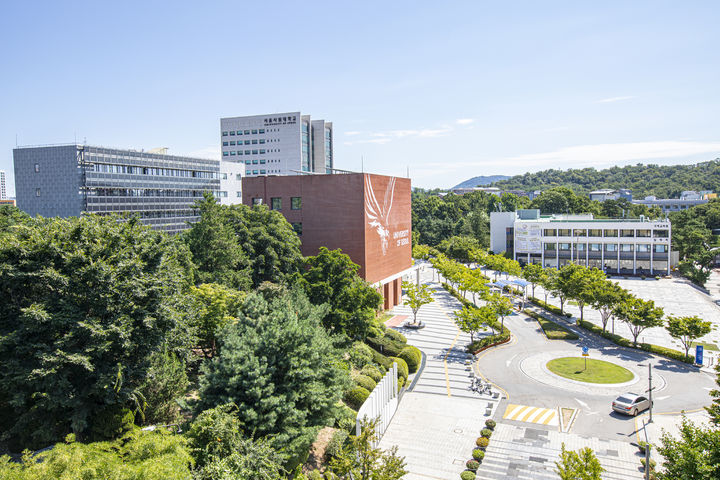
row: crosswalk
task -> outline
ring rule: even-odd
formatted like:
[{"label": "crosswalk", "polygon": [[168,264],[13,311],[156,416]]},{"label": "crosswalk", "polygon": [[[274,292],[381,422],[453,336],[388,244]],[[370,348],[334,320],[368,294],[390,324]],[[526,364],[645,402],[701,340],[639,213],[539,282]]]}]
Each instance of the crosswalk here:
[{"label": "crosswalk", "polygon": [[556,408],[546,408],[521,405],[509,404],[506,409],[502,419],[539,424],[550,426],[559,426],[559,416]]}]

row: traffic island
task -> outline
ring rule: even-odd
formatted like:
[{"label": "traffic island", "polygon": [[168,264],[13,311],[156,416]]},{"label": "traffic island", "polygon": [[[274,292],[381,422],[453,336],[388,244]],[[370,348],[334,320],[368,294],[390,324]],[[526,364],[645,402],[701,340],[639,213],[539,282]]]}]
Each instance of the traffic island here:
[{"label": "traffic island", "polygon": [[600,384],[618,384],[632,381],[636,376],[629,370],[616,364],[607,361],[577,357],[562,357],[550,360],[546,363],[546,367],[551,373],[574,381],[587,383]]}]

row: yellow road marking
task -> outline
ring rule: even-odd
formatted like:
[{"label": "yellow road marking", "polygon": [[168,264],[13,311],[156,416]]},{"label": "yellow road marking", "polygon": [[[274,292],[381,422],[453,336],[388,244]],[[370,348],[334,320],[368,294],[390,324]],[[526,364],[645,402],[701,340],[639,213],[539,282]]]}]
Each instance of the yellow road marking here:
[{"label": "yellow road marking", "polygon": [[537,407],[530,407],[527,412],[522,418],[518,419],[519,420],[525,422],[523,421],[528,421],[528,420],[532,414],[536,412],[538,410]]},{"label": "yellow road marking", "polygon": [[504,419],[547,425],[559,425],[559,416],[556,409],[509,404],[507,407],[503,416]]}]

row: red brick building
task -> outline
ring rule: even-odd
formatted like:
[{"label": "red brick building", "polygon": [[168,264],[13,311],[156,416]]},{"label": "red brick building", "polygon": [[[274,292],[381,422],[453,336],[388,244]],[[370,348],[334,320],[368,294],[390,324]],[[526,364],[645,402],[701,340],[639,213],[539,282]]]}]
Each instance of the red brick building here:
[{"label": "red brick building", "polygon": [[339,248],[360,266],[360,276],[377,287],[383,295],[385,308],[389,308],[401,302],[401,276],[411,268],[411,179],[363,173],[344,174],[247,177],[242,180],[243,203],[249,206],[260,203],[280,212],[293,226],[301,238],[303,256],[316,255],[322,246],[332,249]]}]

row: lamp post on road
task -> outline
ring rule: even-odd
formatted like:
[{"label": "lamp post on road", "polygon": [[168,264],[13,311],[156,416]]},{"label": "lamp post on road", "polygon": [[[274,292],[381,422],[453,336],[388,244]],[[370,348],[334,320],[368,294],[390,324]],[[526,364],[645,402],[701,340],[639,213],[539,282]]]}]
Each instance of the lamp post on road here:
[{"label": "lamp post on road", "polygon": [[[652,364],[649,363],[647,364],[648,368],[648,398],[650,406],[649,407],[649,419],[647,423],[652,423],[653,419],[652,414],[653,410],[652,389],[653,391],[652,382]],[[645,366],[642,364],[638,364],[638,366]]]}]

